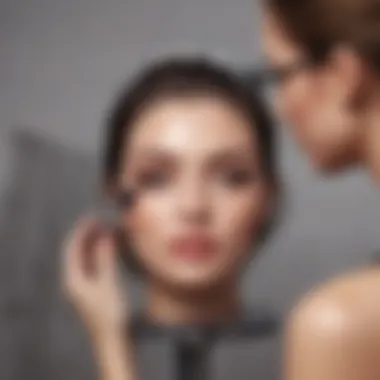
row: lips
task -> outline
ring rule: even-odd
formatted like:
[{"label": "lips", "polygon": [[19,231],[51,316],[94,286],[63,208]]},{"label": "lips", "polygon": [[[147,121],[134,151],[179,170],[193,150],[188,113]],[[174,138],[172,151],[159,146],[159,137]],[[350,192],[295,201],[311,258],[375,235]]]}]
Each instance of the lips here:
[{"label": "lips", "polygon": [[215,256],[218,246],[217,241],[211,237],[207,235],[203,234],[189,234],[173,239],[170,245],[171,251],[174,257],[185,260],[192,261],[201,261],[210,259]]}]

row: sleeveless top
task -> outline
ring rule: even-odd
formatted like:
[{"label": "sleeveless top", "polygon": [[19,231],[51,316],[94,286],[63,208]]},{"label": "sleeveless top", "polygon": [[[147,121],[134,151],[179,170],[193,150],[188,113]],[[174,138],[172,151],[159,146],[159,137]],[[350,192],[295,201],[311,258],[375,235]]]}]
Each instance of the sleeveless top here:
[{"label": "sleeveless top", "polygon": [[136,348],[139,376],[141,380],[199,380],[256,379],[275,380],[280,379],[280,359],[279,354],[281,322],[274,314],[261,309],[254,312],[247,313],[239,319],[223,324],[214,324],[175,326],[168,326],[153,324],[138,315],[134,318],[130,326],[130,332]]}]

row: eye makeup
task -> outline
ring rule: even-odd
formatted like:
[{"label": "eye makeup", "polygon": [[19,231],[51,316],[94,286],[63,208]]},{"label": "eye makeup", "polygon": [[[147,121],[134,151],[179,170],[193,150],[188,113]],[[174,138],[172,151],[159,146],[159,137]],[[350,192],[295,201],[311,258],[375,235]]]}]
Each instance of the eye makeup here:
[{"label": "eye makeup", "polygon": [[210,173],[228,187],[234,188],[251,185],[261,176],[260,170],[255,166],[254,158],[249,155],[244,155],[235,152],[230,154],[229,153],[221,155],[215,159],[211,166]]},{"label": "eye makeup", "polygon": [[257,178],[257,174],[252,172],[252,171],[245,168],[238,167],[234,168],[233,167],[229,168],[221,168],[217,173],[217,178],[225,185],[232,188],[235,188],[247,186],[253,183]]},{"label": "eye makeup", "polygon": [[137,179],[141,187],[145,190],[150,190],[159,189],[164,187],[170,182],[172,175],[168,170],[164,168],[154,167],[145,168],[140,170],[137,174]]},{"label": "eye makeup", "polygon": [[133,171],[133,177],[141,191],[148,191],[159,190],[165,188],[170,184],[171,184],[174,176],[177,172],[178,164],[174,158],[166,156],[161,155],[149,156],[136,163],[136,165]]},{"label": "eye makeup", "polygon": [[[199,170],[199,180],[220,185],[232,189],[251,185],[262,176],[258,161],[250,148],[246,153],[247,148],[235,148],[211,153],[198,163],[192,164],[190,168],[186,162],[182,164],[178,159],[168,155],[158,155],[145,157],[135,161],[135,165],[131,165],[133,181],[138,184],[139,192],[150,192],[163,191],[174,185],[178,181],[186,175],[186,171],[190,173],[189,170],[194,174],[194,170]],[[198,165],[199,169],[193,166]]]}]

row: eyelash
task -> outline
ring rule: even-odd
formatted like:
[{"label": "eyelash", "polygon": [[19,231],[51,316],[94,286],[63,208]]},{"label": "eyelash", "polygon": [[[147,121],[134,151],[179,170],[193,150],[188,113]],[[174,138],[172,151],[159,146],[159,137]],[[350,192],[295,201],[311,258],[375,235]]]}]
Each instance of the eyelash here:
[{"label": "eyelash", "polygon": [[[225,184],[236,187],[240,186],[244,186],[252,182],[253,178],[252,174],[245,170],[231,170],[224,172],[217,176],[218,179]],[[157,171],[150,172],[142,173],[139,177],[139,183],[143,188],[148,189],[153,189],[160,188],[166,185],[170,179],[168,174]]]},{"label": "eyelash", "polygon": [[237,187],[244,186],[252,182],[253,178],[252,174],[248,171],[243,169],[237,169],[233,170],[230,170],[223,173],[221,175],[223,182],[225,182],[230,186]]},{"label": "eyelash", "polygon": [[143,188],[150,189],[156,188],[164,186],[167,182],[168,178],[167,174],[159,170],[149,170],[151,171],[142,172],[139,176],[138,181],[139,183]]},{"label": "eyelash", "polygon": [[[240,168],[234,168],[230,169],[222,169],[218,171],[215,177],[217,181],[230,188],[234,188],[247,186],[255,180],[255,174],[246,169]],[[152,168],[141,171],[138,175],[138,182],[140,186],[144,189],[151,190],[157,190],[161,189],[169,184],[172,176],[168,171],[160,168]]]}]

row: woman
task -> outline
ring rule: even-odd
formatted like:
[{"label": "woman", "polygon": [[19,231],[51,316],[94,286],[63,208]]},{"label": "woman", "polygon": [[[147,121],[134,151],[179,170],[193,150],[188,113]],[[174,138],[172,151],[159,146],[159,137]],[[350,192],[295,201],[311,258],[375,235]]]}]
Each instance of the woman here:
[{"label": "woman", "polygon": [[[273,157],[273,140],[270,120],[258,98],[242,85],[237,78],[220,67],[204,60],[172,60],[149,68],[140,75],[133,85],[122,91],[111,113],[106,133],[104,180],[107,196],[120,204],[120,225],[123,243],[123,258],[129,268],[137,270],[146,287],[146,301],[142,311],[143,318],[151,323],[163,326],[227,322],[238,317],[242,310],[238,289],[241,272],[251,257],[251,249],[258,244],[268,226],[276,202],[277,182]],[[107,380],[131,379],[136,377],[130,338],[125,339],[124,326],[131,321],[128,304],[124,299],[116,274],[116,243],[109,231],[99,225],[97,221],[80,221],[64,250],[64,284],[67,294],[79,311],[91,336],[103,378]],[[91,245],[92,269],[88,271],[83,263]],[[119,203],[131,189],[133,195],[132,204]]]},{"label": "woman", "polygon": [[[276,103],[280,113],[289,124],[296,138],[316,167],[323,172],[335,172],[358,164],[366,168],[375,181],[380,181],[380,2],[376,0],[266,0],[263,28],[266,54],[273,67],[274,78],[278,79]],[[313,291],[301,301],[290,319],[286,349],[286,379],[291,380],[365,380],[380,380],[380,267],[375,265],[359,272],[335,279]]]}]

